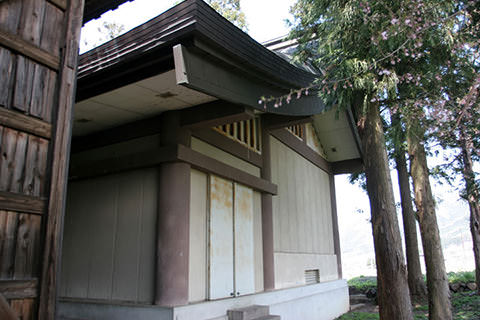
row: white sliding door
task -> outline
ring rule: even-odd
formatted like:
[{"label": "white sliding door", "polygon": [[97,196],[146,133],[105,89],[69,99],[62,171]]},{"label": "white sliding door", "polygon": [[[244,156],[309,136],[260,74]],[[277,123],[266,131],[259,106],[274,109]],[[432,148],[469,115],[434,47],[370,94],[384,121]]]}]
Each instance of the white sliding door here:
[{"label": "white sliding door", "polygon": [[209,275],[209,299],[215,299],[230,297],[234,292],[234,250],[233,227],[233,187],[232,182],[226,180],[212,175],[210,178],[210,199],[209,248],[209,258],[210,262]]},{"label": "white sliding door", "polygon": [[209,232],[209,299],[216,299],[254,293],[255,289],[254,235],[253,221],[254,216],[253,193],[252,189],[212,175],[210,179],[210,209]]},{"label": "white sliding door", "polygon": [[253,221],[254,217],[253,194],[253,189],[234,183],[234,220],[235,266],[235,290],[236,295],[242,295],[254,293],[255,289],[255,283],[254,244],[254,236]]}]

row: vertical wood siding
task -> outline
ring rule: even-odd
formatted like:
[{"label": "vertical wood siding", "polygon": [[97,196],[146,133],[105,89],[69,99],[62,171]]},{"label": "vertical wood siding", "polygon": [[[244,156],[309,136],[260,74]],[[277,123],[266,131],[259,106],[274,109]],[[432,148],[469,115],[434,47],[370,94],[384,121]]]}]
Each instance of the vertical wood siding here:
[{"label": "vertical wood siding", "polygon": [[207,214],[208,210],[207,191],[207,174],[193,169],[191,173],[190,214],[190,222],[189,279],[189,302],[203,301],[207,299]]},{"label": "vertical wood siding", "polygon": [[271,138],[272,182],[278,185],[278,194],[273,199],[275,252],[334,254],[333,241],[333,229],[331,217],[330,191],[328,174],[274,138]]},{"label": "vertical wood siding", "polygon": [[65,225],[62,273],[60,293],[62,297],[153,303],[154,248],[157,205],[158,175],[156,169],[149,169],[92,179],[72,182],[69,187]]},{"label": "vertical wood siding", "polygon": [[[5,289],[10,283],[32,282],[34,287],[28,294],[19,289],[9,288],[10,292],[15,291],[14,298],[7,298],[12,295],[0,291],[0,299],[4,299],[4,293],[10,309],[21,319],[54,319],[57,271],[59,256],[58,248],[61,236],[63,204],[66,179],[65,173],[67,164],[72,111],[77,53],[83,8],[83,0],[66,0],[63,9],[47,0],[0,1],[0,281]],[[40,205],[33,209],[27,204],[36,203]],[[46,210],[49,198],[50,208]]]},{"label": "vertical wood siding", "polygon": [[272,182],[278,185],[278,195],[273,197],[274,248],[275,254],[275,270],[276,288],[282,288],[305,284],[304,271],[309,270],[319,269],[320,281],[332,280],[337,278],[337,268],[334,247],[329,178],[328,174],[276,139],[271,136],[271,154]]}]

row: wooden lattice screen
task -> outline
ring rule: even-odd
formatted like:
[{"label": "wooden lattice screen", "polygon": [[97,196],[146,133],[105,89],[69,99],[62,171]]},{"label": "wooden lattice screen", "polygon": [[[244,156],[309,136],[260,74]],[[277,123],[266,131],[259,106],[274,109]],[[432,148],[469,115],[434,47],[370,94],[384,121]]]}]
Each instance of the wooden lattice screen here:
[{"label": "wooden lattice screen", "polygon": [[299,124],[301,125],[295,125],[287,127],[287,130],[300,139],[303,140],[305,139],[305,128],[303,124]]},{"label": "wooden lattice screen", "polygon": [[259,153],[261,152],[260,129],[260,121],[257,117],[252,119],[246,120],[224,125],[218,126],[214,128],[217,131],[255,151]]},{"label": "wooden lattice screen", "polygon": [[61,242],[68,159],[79,39],[84,4],[84,0],[0,0],[0,319],[54,319],[57,281]]}]

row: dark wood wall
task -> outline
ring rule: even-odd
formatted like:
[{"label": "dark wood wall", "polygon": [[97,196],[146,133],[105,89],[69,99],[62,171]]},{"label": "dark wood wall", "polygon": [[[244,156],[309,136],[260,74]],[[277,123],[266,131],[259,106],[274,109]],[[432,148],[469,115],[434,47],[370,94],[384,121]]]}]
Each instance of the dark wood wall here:
[{"label": "dark wood wall", "polygon": [[61,246],[66,178],[71,130],[71,121],[80,28],[82,23],[84,0],[2,0],[0,4],[0,319],[54,319],[59,255]]}]

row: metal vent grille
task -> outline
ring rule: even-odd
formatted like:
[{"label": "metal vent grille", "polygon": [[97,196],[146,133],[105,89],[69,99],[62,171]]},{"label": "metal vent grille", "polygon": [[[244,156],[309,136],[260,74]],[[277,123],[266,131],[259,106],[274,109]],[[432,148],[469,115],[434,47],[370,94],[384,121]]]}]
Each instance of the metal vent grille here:
[{"label": "metal vent grille", "polygon": [[312,270],[305,270],[305,282],[307,285],[310,284],[315,284],[320,282],[319,273],[319,269],[314,269]]}]

